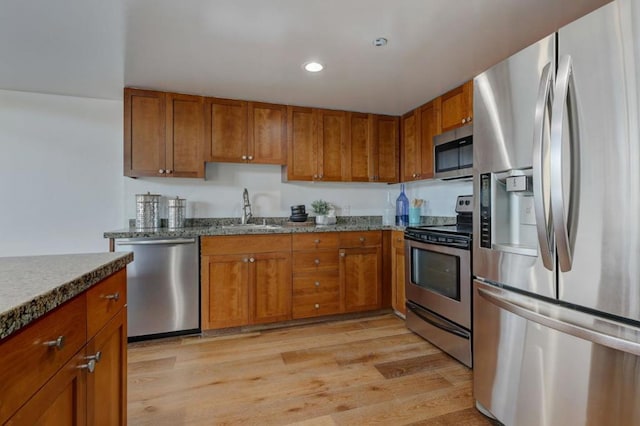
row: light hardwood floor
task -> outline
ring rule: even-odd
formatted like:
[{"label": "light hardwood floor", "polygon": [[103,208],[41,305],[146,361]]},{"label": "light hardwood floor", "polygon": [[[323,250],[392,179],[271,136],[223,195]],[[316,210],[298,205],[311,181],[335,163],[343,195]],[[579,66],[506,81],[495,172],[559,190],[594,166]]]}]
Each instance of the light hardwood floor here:
[{"label": "light hardwood floor", "polygon": [[403,321],[391,314],[361,319],[342,321],[215,337],[192,337],[152,343],[131,344],[129,348],[128,377],[128,416],[130,425],[368,425],[488,425],[492,424],[473,408],[471,371],[406,329]]}]

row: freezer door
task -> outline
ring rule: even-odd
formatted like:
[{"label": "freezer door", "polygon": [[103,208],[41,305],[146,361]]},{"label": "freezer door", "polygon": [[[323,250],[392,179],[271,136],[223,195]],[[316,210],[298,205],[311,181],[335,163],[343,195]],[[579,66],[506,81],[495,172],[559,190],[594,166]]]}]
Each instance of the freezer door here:
[{"label": "freezer door", "polygon": [[[559,174],[553,182],[552,193],[556,189],[552,202],[560,270],[558,288],[560,300],[640,321],[640,142],[638,103],[640,99],[640,2],[631,0],[621,0],[609,4],[559,30],[559,64],[570,64],[559,67],[555,93],[559,108],[554,103],[553,120],[563,118],[558,138],[552,137],[552,164],[559,165]],[[567,105],[563,90],[567,84],[575,86],[575,105]],[[568,117],[577,112],[577,135],[571,135]],[[572,138],[579,137],[577,149]],[[572,95],[569,87],[567,98]]]},{"label": "freezer door", "polygon": [[640,330],[532,299],[475,281],[474,286],[474,398],[504,425],[534,426],[543,425],[640,425],[640,406],[637,402],[640,387]]},{"label": "freezer door", "polygon": [[[479,195],[474,198],[474,232],[473,271],[476,276],[551,298],[556,298],[554,275],[555,257],[550,218],[548,162],[550,117],[553,81],[555,73],[555,35],[551,35],[491,68],[474,79],[474,193]],[[491,236],[491,243],[488,247],[480,236],[482,213],[480,207],[485,199],[480,177],[488,174],[492,185],[491,215],[493,222],[490,230],[484,228]],[[512,176],[529,183],[527,194],[508,192],[506,182]]]}]

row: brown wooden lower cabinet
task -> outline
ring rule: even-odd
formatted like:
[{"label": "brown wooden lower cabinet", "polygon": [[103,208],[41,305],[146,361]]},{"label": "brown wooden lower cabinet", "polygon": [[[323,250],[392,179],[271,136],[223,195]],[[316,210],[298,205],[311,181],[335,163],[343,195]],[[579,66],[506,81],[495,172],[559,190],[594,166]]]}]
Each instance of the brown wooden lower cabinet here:
[{"label": "brown wooden lower cabinet", "polygon": [[[52,425],[126,425],[126,270],[122,269],[73,299],[8,338],[0,344],[0,363],[3,367],[0,376],[0,424],[17,425],[33,424]],[[34,345],[34,342],[62,342],[58,346]],[[83,337],[79,349],[76,344],[78,333]],[[95,333],[86,332],[95,328]],[[105,312],[112,312],[105,317]]]},{"label": "brown wooden lower cabinet", "polygon": [[392,308],[396,311],[406,315],[405,296],[405,254],[404,235],[403,231],[392,231],[391,269],[392,273],[391,277],[392,283]]}]

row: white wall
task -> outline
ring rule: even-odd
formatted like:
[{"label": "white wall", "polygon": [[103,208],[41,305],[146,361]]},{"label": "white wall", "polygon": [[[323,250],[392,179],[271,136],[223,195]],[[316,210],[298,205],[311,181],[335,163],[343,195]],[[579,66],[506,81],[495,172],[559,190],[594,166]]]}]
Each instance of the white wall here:
[{"label": "white wall", "polygon": [[122,101],[104,100],[0,90],[0,256],[106,251],[108,246],[102,235],[104,231],[119,227],[123,221],[122,132]]},{"label": "white wall", "polygon": [[[338,215],[382,215],[389,193],[393,204],[400,191],[400,185],[368,183],[282,182],[280,167],[271,165],[212,163],[207,165],[206,180],[196,179],[171,179],[155,178],[125,179],[124,191],[125,221],[135,217],[135,194],[150,192],[169,197],[179,196],[187,199],[187,217],[239,217],[241,205],[243,188],[248,188],[254,216],[289,216],[290,206],[296,204],[305,204],[310,212],[310,202],[320,198],[325,199],[336,206]],[[456,196],[471,193],[471,183],[467,182],[434,182],[407,183],[407,197],[412,198],[422,198],[428,200],[428,207],[423,211],[423,215],[455,216],[454,208]]]}]

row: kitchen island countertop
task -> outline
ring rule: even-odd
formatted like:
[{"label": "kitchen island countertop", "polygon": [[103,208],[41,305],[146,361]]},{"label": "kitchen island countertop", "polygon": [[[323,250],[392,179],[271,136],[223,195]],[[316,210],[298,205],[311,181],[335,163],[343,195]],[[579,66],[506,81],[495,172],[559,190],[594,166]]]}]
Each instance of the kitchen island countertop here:
[{"label": "kitchen island countertop", "polygon": [[100,253],[10,257],[0,258],[0,340],[16,332],[60,305],[76,296],[133,261],[133,253]]}]

